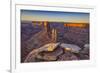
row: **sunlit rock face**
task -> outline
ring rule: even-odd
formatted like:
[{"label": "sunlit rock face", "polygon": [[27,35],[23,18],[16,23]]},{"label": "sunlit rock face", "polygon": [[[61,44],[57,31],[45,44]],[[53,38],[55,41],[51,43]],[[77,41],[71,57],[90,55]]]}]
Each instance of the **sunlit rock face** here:
[{"label": "sunlit rock face", "polygon": [[76,45],[70,44],[61,43],[63,44],[59,45],[64,48],[66,50],[68,50],[75,53],[80,53],[78,52],[82,49]]}]

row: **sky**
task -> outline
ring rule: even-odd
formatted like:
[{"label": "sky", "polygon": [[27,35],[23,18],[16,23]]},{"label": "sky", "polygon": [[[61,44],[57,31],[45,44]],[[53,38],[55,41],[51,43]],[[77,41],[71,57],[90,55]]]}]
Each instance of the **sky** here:
[{"label": "sky", "polygon": [[21,10],[21,20],[24,21],[45,21],[58,22],[70,22],[74,23],[72,22],[77,23],[89,23],[89,13],[84,13],[80,12],[82,13],[78,12],[62,12],[58,11],[60,12],[56,11],[47,11],[33,10]]}]

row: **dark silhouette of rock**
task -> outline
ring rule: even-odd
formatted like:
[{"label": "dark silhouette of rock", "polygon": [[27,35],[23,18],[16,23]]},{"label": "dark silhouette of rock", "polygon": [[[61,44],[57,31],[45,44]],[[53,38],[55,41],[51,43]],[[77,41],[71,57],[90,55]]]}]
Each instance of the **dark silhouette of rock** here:
[{"label": "dark silhouette of rock", "polygon": [[89,56],[87,55],[85,55],[81,53],[79,53],[78,56],[79,60],[89,60]]},{"label": "dark silhouette of rock", "polygon": [[78,60],[77,56],[75,56],[72,52],[68,51],[67,50],[64,54],[60,55],[58,61],[63,61],[74,60]]},{"label": "dark silhouette of rock", "polygon": [[84,47],[80,52],[80,53],[89,55],[89,44],[85,44]]}]

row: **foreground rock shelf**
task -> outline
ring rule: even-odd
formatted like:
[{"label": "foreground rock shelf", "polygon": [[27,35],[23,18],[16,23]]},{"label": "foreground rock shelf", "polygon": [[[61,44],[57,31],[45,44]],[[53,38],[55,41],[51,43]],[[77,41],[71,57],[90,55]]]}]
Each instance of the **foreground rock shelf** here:
[{"label": "foreground rock shelf", "polygon": [[[40,62],[55,61],[64,61],[79,60],[88,60],[89,58],[89,44],[85,44],[83,49],[82,49],[76,45],[71,44],[59,43],[50,43],[48,44],[47,44],[41,47],[30,52],[26,58],[24,62]],[[54,46],[51,48],[49,47]],[[51,49],[53,50],[50,50]]]}]

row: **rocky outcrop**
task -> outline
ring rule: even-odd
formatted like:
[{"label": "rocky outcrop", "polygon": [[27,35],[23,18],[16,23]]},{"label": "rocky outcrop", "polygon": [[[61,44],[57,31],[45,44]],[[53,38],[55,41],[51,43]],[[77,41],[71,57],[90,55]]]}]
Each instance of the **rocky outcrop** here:
[{"label": "rocky outcrop", "polygon": [[[89,58],[88,54],[90,53],[86,54],[87,52],[84,48],[84,50],[77,46],[78,45],[69,44],[61,43],[63,44],[57,43],[49,43],[51,44],[47,44],[37,49],[36,49],[29,53],[29,54],[25,60],[24,62],[42,62],[47,61],[45,62],[50,61],[64,61],[79,60],[85,60],[89,59]],[[55,46],[51,48],[53,49],[51,50],[49,50],[50,45],[51,46]],[[88,45],[86,43],[85,48],[86,48],[90,45]],[[82,51],[84,51],[85,50],[84,54]]]},{"label": "rocky outcrop", "polygon": [[[49,52],[44,52],[38,53],[40,54],[38,55],[42,57],[39,59],[44,59],[46,61],[53,61],[57,60],[57,57],[62,54],[63,54],[63,52],[62,48],[57,48],[53,51],[51,52],[47,51]],[[39,57],[38,57],[38,58],[39,58]]]},{"label": "rocky outcrop", "polygon": [[75,53],[79,53],[79,52],[81,49],[79,46],[71,44],[68,44],[62,43],[60,46],[64,48],[64,49]]},{"label": "rocky outcrop", "polygon": [[80,51],[79,56],[81,60],[90,59],[90,53],[89,44],[85,44],[83,49],[81,50]]},{"label": "rocky outcrop", "polygon": [[78,60],[78,57],[75,55],[70,51],[66,51],[65,53],[59,56],[58,61],[68,61],[71,60],[69,61],[74,60]]},{"label": "rocky outcrop", "polygon": [[[40,52],[51,51],[52,51],[59,45],[59,43],[54,44],[56,43],[49,43],[51,44],[47,44],[37,49],[33,49],[33,52],[32,50],[26,58],[24,62],[29,62],[36,61],[35,58],[39,58],[37,59],[44,58],[38,54],[42,53]],[[49,50],[52,49],[49,47],[54,46],[52,48],[53,50]],[[45,55],[44,59],[46,57]]]}]

